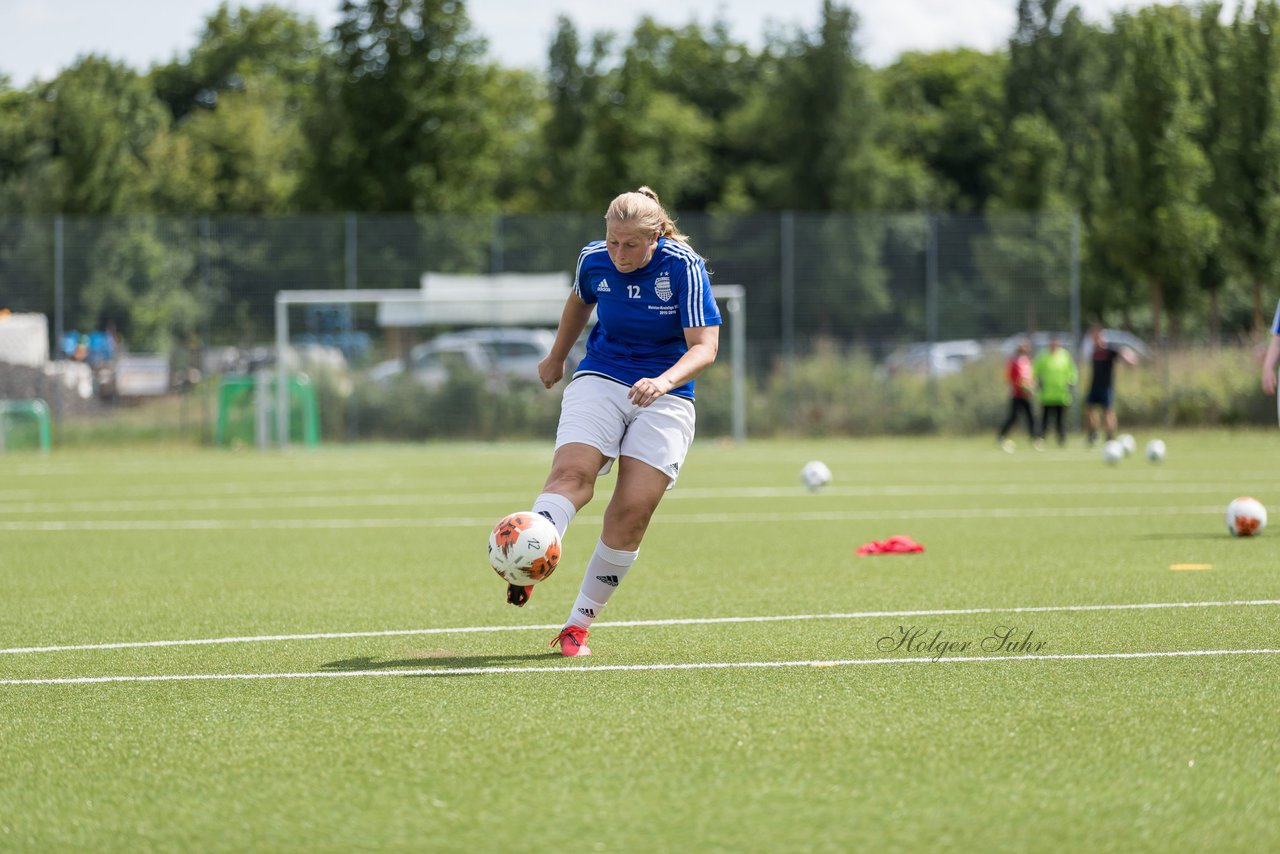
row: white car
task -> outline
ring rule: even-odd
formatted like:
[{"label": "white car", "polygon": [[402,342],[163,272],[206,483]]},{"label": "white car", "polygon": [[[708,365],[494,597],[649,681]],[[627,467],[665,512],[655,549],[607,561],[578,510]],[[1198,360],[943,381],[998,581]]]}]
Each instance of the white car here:
[{"label": "white car", "polygon": [[945,376],[959,372],[967,365],[982,358],[984,352],[980,342],[973,339],[959,339],[957,340],[910,344],[897,349],[886,359],[884,366],[890,374],[902,372],[939,376]]},{"label": "white car", "polygon": [[[444,384],[452,373],[466,369],[485,376],[494,388],[513,381],[534,383],[539,382],[537,366],[550,350],[555,336],[551,330],[534,328],[498,327],[472,329],[444,334],[412,348],[409,354],[409,371],[417,382],[429,388],[436,388]],[[406,372],[405,360],[393,359],[377,364],[369,373],[370,379],[380,383],[388,381]],[[568,371],[572,371],[581,357],[575,352],[569,359]]]}]

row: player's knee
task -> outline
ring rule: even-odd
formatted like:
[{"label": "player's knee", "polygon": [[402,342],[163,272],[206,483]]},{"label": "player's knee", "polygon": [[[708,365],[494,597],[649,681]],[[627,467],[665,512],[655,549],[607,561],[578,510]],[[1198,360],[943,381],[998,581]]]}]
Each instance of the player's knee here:
[{"label": "player's knee", "polygon": [[572,467],[558,467],[551,472],[544,487],[544,491],[563,495],[575,501],[578,506],[582,506],[593,497],[594,489],[595,473],[582,470]]},{"label": "player's knee", "polygon": [[629,505],[617,507],[611,505],[606,514],[605,530],[601,533],[609,547],[627,550],[633,550],[639,547],[652,516],[652,509]]}]

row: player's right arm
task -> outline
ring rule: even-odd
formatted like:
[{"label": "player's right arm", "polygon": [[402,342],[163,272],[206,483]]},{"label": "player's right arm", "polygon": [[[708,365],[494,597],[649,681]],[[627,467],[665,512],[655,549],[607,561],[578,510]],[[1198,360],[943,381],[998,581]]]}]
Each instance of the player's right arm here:
[{"label": "player's right arm", "polygon": [[1275,395],[1277,390],[1277,368],[1280,363],[1280,334],[1272,334],[1263,362],[1261,381],[1263,392],[1269,395]]},{"label": "player's right arm", "polygon": [[562,379],[565,373],[565,364],[571,349],[585,328],[591,316],[593,306],[587,304],[575,293],[571,293],[566,301],[554,341],[549,353],[538,365],[539,377],[545,388],[551,388]]}]

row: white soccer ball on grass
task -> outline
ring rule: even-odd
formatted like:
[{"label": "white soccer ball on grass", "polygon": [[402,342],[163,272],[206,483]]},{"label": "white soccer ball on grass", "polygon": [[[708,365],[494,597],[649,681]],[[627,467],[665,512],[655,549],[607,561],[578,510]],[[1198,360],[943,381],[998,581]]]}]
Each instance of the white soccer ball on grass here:
[{"label": "white soccer ball on grass", "polygon": [[1124,433],[1117,438],[1124,450],[1126,456],[1133,454],[1136,450],[1136,441],[1134,436],[1128,433]]},{"label": "white soccer ball on grass", "polygon": [[801,480],[805,487],[811,491],[817,491],[830,483],[832,479],[832,473],[826,464],[817,460],[806,462],[801,471]]},{"label": "white soccer ball on grass", "polygon": [[1166,453],[1166,447],[1164,441],[1158,439],[1154,439],[1147,442],[1145,453],[1148,460],[1153,463],[1158,463],[1164,460]]},{"label": "white soccer ball on grass", "polygon": [[1102,448],[1102,453],[1103,461],[1110,465],[1117,465],[1125,456],[1124,446],[1117,440],[1110,440],[1105,442]]}]

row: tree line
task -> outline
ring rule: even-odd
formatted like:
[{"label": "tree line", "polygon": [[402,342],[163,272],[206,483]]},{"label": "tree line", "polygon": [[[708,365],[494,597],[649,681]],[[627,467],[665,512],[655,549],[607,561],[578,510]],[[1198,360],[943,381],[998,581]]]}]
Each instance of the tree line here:
[{"label": "tree line", "polygon": [[189,53],[142,71],[90,54],[48,79],[19,88],[0,76],[0,218],[54,215],[380,213],[460,215],[598,212],[621,190],[648,183],[679,214],[938,212],[998,215],[1019,212],[1079,215],[1083,307],[1088,315],[1160,335],[1219,337],[1265,327],[1280,254],[1280,1],[1152,5],[1095,24],[1062,0],[1017,0],[1016,26],[1003,50],[912,52],[876,69],[859,55],[857,14],[847,4],[823,0],[817,27],[774,30],[757,49],[733,38],[726,21],[670,27],[644,17],[631,33],[583,33],[561,17],[540,71],[505,68],[471,24],[464,0],[347,0],[328,34],[304,15],[278,5],[216,9]]}]

